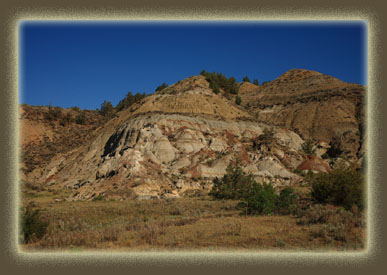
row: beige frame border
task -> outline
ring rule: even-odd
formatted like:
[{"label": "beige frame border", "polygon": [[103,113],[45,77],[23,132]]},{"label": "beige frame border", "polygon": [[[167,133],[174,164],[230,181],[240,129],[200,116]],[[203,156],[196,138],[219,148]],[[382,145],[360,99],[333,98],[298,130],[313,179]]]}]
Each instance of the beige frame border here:
[{"label": "beige frame border", "polygon": [[7,65],[10,69],[7,79],[12,91],[11,95],[10,110],[12,114],[10,121],[12,138],[9,146],[15,154],[10,159],[13,163],[11,171],[11,178],[12,184],[8,185],[7,194],[10,198],[8,206],[8,229],[11,237],[8,247],[13,256],[19,263],[28,265],[53,264],[65,265],[70,263],[78,265],[86,261],[98,266],[108,263],[125,264],[145,263],[149,265],[170,263],[178,265],[187,263],[192,264],[205,264],[226,265],[263,263],[276,264],[280,262],[287,264],[306,265],[328,263],[334,265],[360,265],[369,264],[378,251],[378,242],[382,238],[381,233],[374,230],[379,227],[376,212],[381,203],[377,201],[376,170],[380,165],[374,162],[369,162],[368,169],[368,181],[372,187],[368,191],[368,199],[369,205],[367,247],[363,252],[315,252],[289,252],[245,253],[223,252],[209,253],[193,252],[163,253],[153,252],[129,253],[125,254],[112,252],[51,253],[27,253],[20,251],[17,242],[17,213],[13,210],[17,209],[19,190],[17,186],[18,178],[18,159],[19,153],[17,144],[18,136],[18,82],[17,78],[19,61],[17,49],[18,41],[17,21],[22,20],[167,20],[200,20],[219,21],[234,20],[238,21],[263,20],[319,20],[336,20],[340,21],[355,20],[365,20],[368,24],[368,83],[367,136],[370,137],[367,142],[369,155],[374,156],[376,152],[377,140],[377,127],[376,114],[377,100],[374,96],[375,84],[378,80],[375,73],[377,69],[376,56],[377,49],[378,25],[377,18],[370,12],[354,12],[353,10],[337,12],[330,10],[316,13],[312,12],[298,13],[289,11],[281,13],[263,10],[265,15],[250,13],[218,13],[206,10],[177,15],[175,10],[171,9],[162,14],[145,13],[140,10],[132,13],[125,11],[126,14],[114,11],[105,13],[81,12],[75,12],[68,16],[66,11],[49,12],[44,10],[32,13],[25,11],[17,13],[8,23],[9,33],[8,42],[8,49],[11,57]]}]

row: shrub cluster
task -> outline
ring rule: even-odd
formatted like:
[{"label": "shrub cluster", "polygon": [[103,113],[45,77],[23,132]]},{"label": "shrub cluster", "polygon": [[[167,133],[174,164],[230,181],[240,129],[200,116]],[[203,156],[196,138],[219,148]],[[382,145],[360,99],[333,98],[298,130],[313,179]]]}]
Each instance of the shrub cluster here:
[{"label": "shrub cluster", "polygon": [[309,155],[315,155],[315,150],[316,152],[314,145],[314,143],[312,139],[307,139],[301,146],[302,151],[306,154]]},{"label": "shrub cluster", "polygon": [[293,213],[295,209],[295,204],[297,197],[292,188],[284,188],[278,195],[271,183],[267,183],[259,184],[255,182],[251,174],[246,174],[238,164],[238,161],[234,167],[231,163],[227,168],[227,172],[222,179],[215,178],[213,188],[209,194],[217,199],[234,199],[241,200],[237,207],[245,214],[250,215],[270,215],[274,213],[285,214]]},{"label": "shrub cluster", "polygon": [[168,87],[168,84],[164,82],[165,83],[163,83],[156,88],[156,92],[159,91],[160,91]]},{"label": "shrub cluster", "polygon": [[60,121],[60,125],[65,126],[73,122],[74,120],[72,116],[68,113],[66,115],[62,117]]},{"label": "shrub cluster", "polygon": [[86,122],[86,116],[84,112],[83,111],[81,112],[76,116],[75,121],[77,124],[84,125]]},{"label": "shrub cluster", "polygon": [[343,206],[347,210],[352,208],[355,204],[361,211],[364,207],[364,200],[363,196],[364,192],[364,178],[363,174],[352,167],[342,168],[335,169],[332,173],[328,174],[322,173],[308,179],[309,183],[312,187],[311,195],[314,200],[319,203],[331,203],[339,206]]},{"label": "shrub cluster", "polygon": [[238,160],[235,165],[229,164],[226,170],[226,174],[220,179],[216,177],[213,182],[214,184],[209,194],[210,195],[218,199],[240,199],[247,198],[252,186],[255,182],[252,175],[244,172],[239,164]]},{"label": "shrub cluster", "polygon": [[273,128],[269,129],[270,128],[265,128],[262,134],[257,138],[253,140],[253,148],[255,149],[260,148],[261,145],[271,145],[275,140],[274,132]]},{"label": "shrub cluster", "polygon": [[21,228],[22,242],[25,243],[29,243],[32,239],[33,238],[41,239],[46,233],[47,232],[48,222],[44,221],[43,220],[40,214],[40,210],[38,209],[33,209],[32,206],[28,205],[25,209],[23,207],[21,210],[22,214],[21,215]]},{"label": "shrub cluster", "polygon": [[205,76],[207,81],[210,83],[210,87],[214,92],[215,93],[219,93],[221,87],[226,93],[234,94],[237,94],[239,89],[237,85],[236,79],[233,77],[228,78],[221,73],[212,72],[212,73],[207,72],[204,70],[199,74]]},{"label": "shrub cluster", "polygon": [[249,80],[248,76],[244,76],[246,77],[243,77],[242,81],[243,79],[243,82],[247,82],[251,83],[250,78]]},{"label": "shrub cluster", "polygon": [[131,105],[136,103],[142,100],[142,99],[146,97],[146,95],[145,93],[141,94],[141,93],[132,94],[132,92],[128,92],[124,99],[123,99],[116,105],[116,109],[119,111],[130,107]]},{"label": "shrub cluster", "polygon": [[355,237],[359,234],[355,228],[364,227],[364,218],[356,206],[353,206],[350,211],[330,205],[325,206],[320,204],[316,204],[300,212],[297,222],[298,224],[314,226],[312,233],[312,237],[319,237],[328,242],[335,240],[340,241],[347,241],[351,238]]}]

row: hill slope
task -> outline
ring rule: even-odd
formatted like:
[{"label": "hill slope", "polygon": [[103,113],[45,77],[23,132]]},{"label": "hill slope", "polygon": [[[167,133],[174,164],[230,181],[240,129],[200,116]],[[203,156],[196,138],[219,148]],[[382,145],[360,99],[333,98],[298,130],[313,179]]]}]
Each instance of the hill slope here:
[{"label": "hill slope", "polygon": [[240,88],[240,95],[242,99],[242,105],[247,109],[261,122],[288,128],[294,130],[305,139],[310,137],[317,141],[327,143],[348,157],[354,160],[361,157],[364,152],[363,143],[363,132],[365,116],[365,89],[362,85],[346,83],[336,78],[313,71],[294,69],[285,73],[273,81],[258,87],[249,83],[244,83]]},{"label": "hill slope", "polygon": [[[157,197],[161,198],[176,197],[193,192],[206,192],[210,190],[213,178],[222,176],[230,163],[239,159],[246,172],[252,173],[257,181],[272,181],[276,186],[297,184],[303,179],[295,173],[296,169],[314,170],[328,173],[337,159],[322,160],[320,156],[327,152],[337,157],[340,150],[356,162],[362,142],[360,129],[364,119],[361,106],[364,88],[358,85],[345,83],[337,79],[314,72],[302,70],[291,70],[272,82],[261,86],[245,83],[240,84],[241,107],[226,98],[223,92],[215,95],[203,76],[190,77],[147,97],[118,113],[106,123],[96,115],[97,124],[93,127],[63,126],[67,133],[61,132],[63,137],[56,139],[57,143],[68,144],[77,139],[72,134],[77,133],[81,142],[51,152],[50,158],[41,162],[27,174],[26,179],[31,182],[39,183],[58,189],[68,188],[73,193],[69,199],[90,199],[99,195],[116,199]],[[309,158],[301,151],[301,146],[310,136],[319,142],[317,148],[317,157]],[[52,136],[52,129],[38,123],[29,125],[35,130],[44,127],[35,136],[40,140],[42,135]],[[265,139],[270,128],[273,138],[261,143]]]}]

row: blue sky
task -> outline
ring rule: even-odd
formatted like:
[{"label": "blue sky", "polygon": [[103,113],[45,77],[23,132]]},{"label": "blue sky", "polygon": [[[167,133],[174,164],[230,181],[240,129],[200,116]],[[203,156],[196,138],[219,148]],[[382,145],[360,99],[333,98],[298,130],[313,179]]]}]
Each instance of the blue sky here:
[{"label": "blue sky", "polygon": [[351,83],[367,84],[365,73],[367,69],[366,48],[367,25],[361,21],[345,22],[266,22],[262,21],[248,22],[127,22],[65,22],[24,21],[19,23],[19,93],[20,102],[35,105],[51,105],[65,107],[78,106],[84,109],[98,109],[104,100],[110,100],[115,106],[129,91],[151,93],[159,85],[164,82],[171,84],[193,75],[197,75],[203,70],[221,72],[228,76],[234,76],[239,82],[246,74],[251,79],[257,78],[260,83],[274,79],[290,69],[299,68],[318,71]]}]

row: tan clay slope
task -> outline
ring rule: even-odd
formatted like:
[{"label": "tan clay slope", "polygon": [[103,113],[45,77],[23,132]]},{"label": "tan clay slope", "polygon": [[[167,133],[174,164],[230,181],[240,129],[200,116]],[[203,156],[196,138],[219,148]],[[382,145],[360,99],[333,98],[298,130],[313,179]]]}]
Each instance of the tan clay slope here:
[{"label": "tan clay slope", "polygon": [[200,115],[207,115],[220,118],[234,120],[232,119],[251,118],[249,114],[241,108],[229,101],[221,95],[214,94],[204,76],[194,76],[183,80],[159,92],[144,99],[144,101],[140,107],[134,111],[133,115],[136,115],[150,112],[173,113]]},{"label": "tan clay slope", "polygon": [[[107,121],[97,111],[85,110],[59,109],[61,114],[58,118],[48,119],[49,108],[45,106],[39,106],[19,105],[19,145],[21,149],[21,175],[22,179],[36,168],[42,168],[46,166],[55,155],[73,150],[92,137],[93,132]],[[79,114],[84,114],[85,124],[77,124],[75,120]],[[69,121],[64,124],[63,117],[68,117]]]},{"label": "tan clay slope", "polygon": [[348,156],[355,158],[360,157],[358,153],[362,144],[361,129],[364,123],[364,105],[365,89],[362,85],[346,83],[336,78],[312,71],[296,69],[287,72],[275,80],[262,86],[254,87],[247,85],[241,86],[240,93],[242,100],[242,105],[253,113],[258,120],[266,123],[292,129],[305,138],[311,137],[316,140],[334,144]]}]

